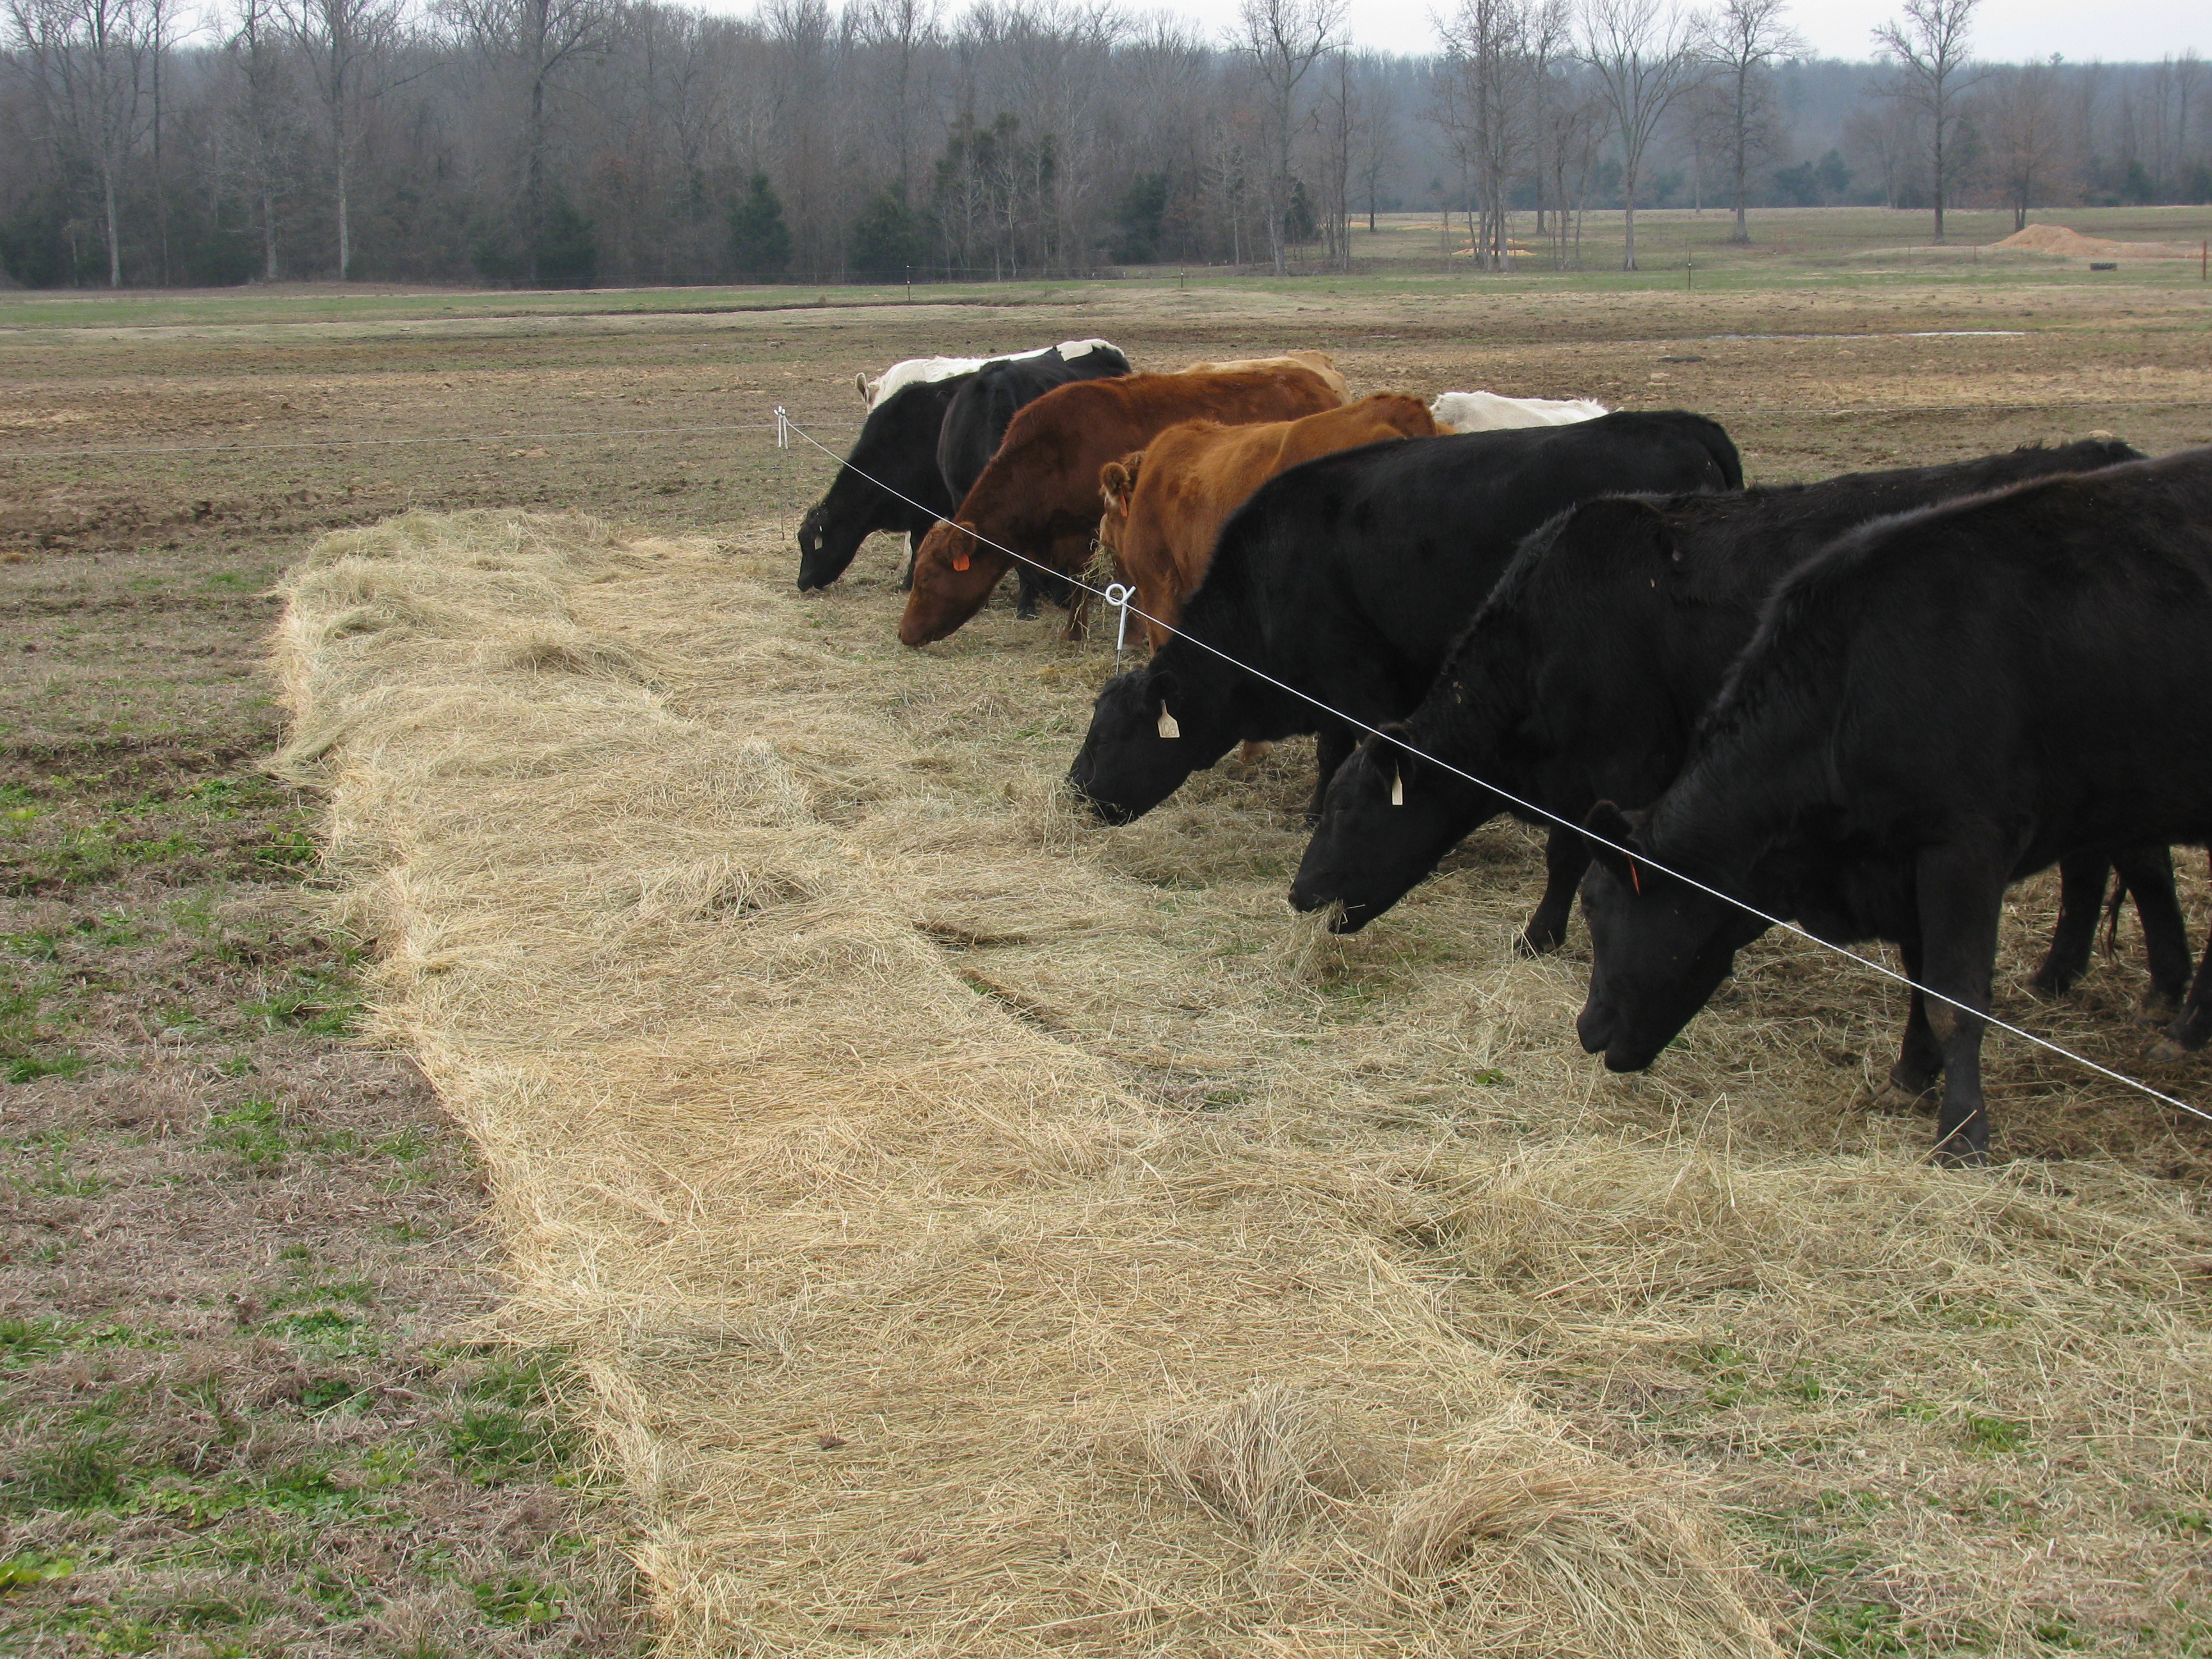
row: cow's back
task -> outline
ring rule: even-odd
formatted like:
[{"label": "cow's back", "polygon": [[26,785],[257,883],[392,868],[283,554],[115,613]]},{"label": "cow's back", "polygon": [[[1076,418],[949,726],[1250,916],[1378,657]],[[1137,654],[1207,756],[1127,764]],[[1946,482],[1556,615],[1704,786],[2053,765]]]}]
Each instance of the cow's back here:
[{"label": "cow's back", "polygon": [[[1262,484],[1287,468],[1335,452],[1390,439],[1437,435],[1438,428],[1420,399],[1382,392],[1348,405],[1289,421],[1230,427],[1213,422],[1184,422],[1162,432],[1144,452],[1118,554],[1125,576],[1139,586],[1144,611],[1165,623],[1176,621],[1183,599],[1204,578],[1222,524]],[[1147,624],[1156,646],[1164,641],[1164,629]]]},{"label": "cow's back", "polygon": [[1164,428],[1184,421],[1205,418],[1226,426],[1291,418],[1337,406],[1337,394],[1317,373],[1301,365],[1286,363],[1267,368],[1212,373],[1138,374],[1060,386],[1017,413],[994,459],[963,503],[958,517],[989,532],[994,519],[1035,510],[1082,512],[1094,507],[1099,470],[1109,461],[1146,447]]},{"label": "cow's back", "polygon": [[1733,445],[1716,422],[1682,413],[1630,413],[1576,423],[1370,445],[1293,466],[1261,488],[1224,526],[1206,579],[1188,601],[1184,625],[1201,637],[1261,653],[1275,673],[1300,684],[1334,684],[1347,675],[1390,685],[1391,717],[1412,709],[1442,663],[1454,638],[1488,593],[1522,538],[1575,502],[1622,488],[1668,492],[1729,489],[1741,477]]}]

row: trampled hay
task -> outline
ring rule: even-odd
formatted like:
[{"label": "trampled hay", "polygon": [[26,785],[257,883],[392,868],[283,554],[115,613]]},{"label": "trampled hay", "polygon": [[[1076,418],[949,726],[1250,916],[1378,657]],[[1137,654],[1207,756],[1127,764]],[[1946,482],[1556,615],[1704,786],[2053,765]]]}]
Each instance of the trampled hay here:
[{"label": "trampled hay", "polygon": [[[1136,825],[1103,831],[1070,812],[1057,787],[1112,653],[994,608],[928,653],[902,651],[881,558],[817,599],[793,596],[773,526],[719,542],[626,538],[586,519],[413,514],[321,540],[290,575],[276,653],[295,724],[282,768],[331,792],[330,860],[345,912],[375,944],[381,1030],[411,1050],[481,1146],[516,1280],[508,1328],[575,1353],[598,1447],[634,1498],[637,1548],[673,1653],[1753,1656],[1797,1651],[2178,1652],[2208,1638],[2207,1231],[2198,1195],[2204,1140],[2013,1042],[1990,1045],[2000,1170],[1965,1176],[1926,1168],[1927,1122],[1868,1114],[1902,1006],[1802,945],[1771,940],[1649,1077],[1612,1079],[1571,1039],[1585,961],[1516,959],[1510,942],[1541,882],[1529,833],[1493,825],[1389,916],[1345,940],[1291,922],[1281,896],[1301,842],[1307,745],[1216,768]],[[2027,887],[2007,933],[2007,1014],[2128,1068],[2143,1044],[2125,1015],[2141,974],[2124,953],[2064,1005],[2024,998],[2050,896]]]}]

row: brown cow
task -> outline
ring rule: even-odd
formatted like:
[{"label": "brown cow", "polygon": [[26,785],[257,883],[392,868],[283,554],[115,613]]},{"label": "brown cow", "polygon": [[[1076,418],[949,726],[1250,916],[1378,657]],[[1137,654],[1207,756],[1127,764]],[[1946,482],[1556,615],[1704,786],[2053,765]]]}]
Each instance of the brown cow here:
[{"label": "brown cow", "polygon": [[1156,649],[1165,642],[1184,599],[1202,580],[1222,524],[1261,483],[1290,467],[1325,454],[1393,438],[1435,436],[1443,431],[1419,398],[1384,393],[1294,421],[1233,426],[1202,420],[1182,422],[1162,431],[1144,450],[1103,466],[1099,479],[1105,511],[1098,526],[1098,541],[1113,555],[1121,578],[1134,586],[1146,634]]},{"label": "brown cow", "polygon": [[916,647],[945,638],[979,611],[1013,561],[996,543],[1067,574],[1079,574],[1088,562],[1099,514],[1098,474],[1103,464],[1144,445],[1166,426],[1200,416],[1231,424],[1290,419],[1339,406],[1339,394],[1312,368],[1290,363],[1226,374],[1139,374],[1060,386],[1023,408],[1012,420],[997,452],[958,507],[954,523],[939,522],[926,537],[915,557],[913,587],[898,631],[902,642]]}]

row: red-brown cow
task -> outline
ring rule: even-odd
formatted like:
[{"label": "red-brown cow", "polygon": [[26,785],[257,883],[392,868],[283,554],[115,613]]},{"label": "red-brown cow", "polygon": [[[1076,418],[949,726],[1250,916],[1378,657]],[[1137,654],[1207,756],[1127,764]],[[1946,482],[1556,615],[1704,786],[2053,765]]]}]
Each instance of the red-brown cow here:
[{"label": "red-brown cow", "polygon": [[1206,418],[1230,424],[1291,419],[1337,407],[1341,397],[1316,369],[1285,359],[1272,366],[1223,373],[1139,374],[1060,386],[1026,406],[1015,416],[996,454],[961,504],[953,524],[940,523],[926,537],[917,555],[913,588],[898,630],[902,643],[916,647],[945,638],[975,613],[1013,562],[994,542],[1071,575],[1085,568],[1099,514],[1098,477],[1103,464],[1144,445],[1164,428],[1186,419]]},{"label": "red-brown cow", "polygon": [[1155,648],[1164,643],[1187,597],[1203,580],[1220,526],[1260,485],[1288,468],[1322,455],[1389,439],[1436,436],[1442,430],[1421,399],[1382,392],[1343,407],[1291,421],[1227,427],[1215,421],[1183,422],[1160,433],[1144,450],[1104,465],[1098,482],[1105,511],[1098,525],[1098,541],[1113,555],[1121,578],[1133,586],[1146,633]]}]

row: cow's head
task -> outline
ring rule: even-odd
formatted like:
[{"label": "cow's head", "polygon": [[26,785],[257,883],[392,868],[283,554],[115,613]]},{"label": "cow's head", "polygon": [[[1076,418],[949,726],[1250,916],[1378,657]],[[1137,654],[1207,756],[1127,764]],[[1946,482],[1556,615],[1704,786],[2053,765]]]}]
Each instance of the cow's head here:
[{"label": "cow's head", "polygon": [[1234,744],[1236,735],[1218,731],[1210,712],[1188,698],[1174,672],[1153,667],[1133,670],[1109,681],[1097,697],[1090,729],[1070,770],[1069,783],[1098,819],[1118,825],[1139,817],[1171,794],[1191,772],[1212,766]]},{"label": "cow's head", "polygon": [[940,521],[926,535],[915,556],[913,586],[897,632],[902,643],[915,647],[947,637],[979,611],[1012,563],[1010,557],[982,539],[972,522]]},{"label": "cow's head", "polygon": [[827,501],[816,503],[803,517],[796,536],[801,560],[796,585],[803,592],[826,586],[842,571],[825,571],[823,549],[827,516]]},{"label": "cow's head", "polygon": [[1320,817],[1290,891],[1292,908],[1304,913],[1341,903],[1342,910],[1331,924],[1334,932],[1354,933],[1387,909],[1427,874],[1459,839],[1493,805],[1488,793],[1384,737],[1369,736],[1339,768],[1329,784]]},{"label": "cow's head", "polygon": [[1103,465],[1100,474],[1100,494],[1103,511],[1097,530],[1098,543],[1109,553],[1118,556],[1123,544],[1123,537],[1144,453],[1138,450]]},{"label": "cow's head", "polygon": [[1586,1052],[1602,1053],[1609,1071],[1643,1070],[1704,1006],[1731,972],[1735,952],[1765,930],[1765,924],[1750,913],[1637,858],[1641,844],[1637,823],[1610,802],[1601,802],[1590,811],[1585,824],[1594,865],[1583,886],[1583,904],[1592,941],[1593,963],[1589,995],[1576,1027]]}]

